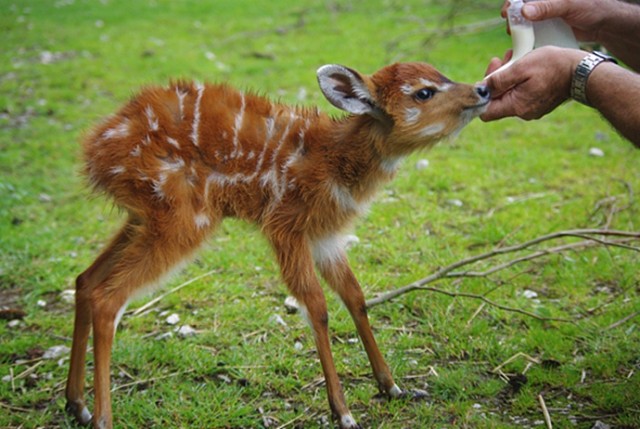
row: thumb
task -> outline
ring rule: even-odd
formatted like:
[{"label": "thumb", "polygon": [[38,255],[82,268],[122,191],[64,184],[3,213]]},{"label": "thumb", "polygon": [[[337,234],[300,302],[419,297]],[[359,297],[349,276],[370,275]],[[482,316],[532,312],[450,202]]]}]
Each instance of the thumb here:
[{"label": "thumb", "polygon": [[519,65],[515,62],[512,66],[491,75],[485,79],[485,82],[491,91],[493,97],[499,97],[521,82],[523,79],[522,73],[518,73]]},{"label": "thumb", "polygon": [[522,9],[522,13],[524,17],[532,21],[537,21],[566,16],[568,12],[568,2],[564,1],[542,0],[544,1],[533,1],[525,4]]}]

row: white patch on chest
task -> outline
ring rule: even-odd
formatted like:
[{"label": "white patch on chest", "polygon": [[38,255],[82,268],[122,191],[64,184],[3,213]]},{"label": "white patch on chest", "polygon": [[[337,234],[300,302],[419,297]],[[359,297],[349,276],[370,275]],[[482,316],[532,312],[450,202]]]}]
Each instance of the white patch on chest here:
[{"label": "white patch on chest", "polygon": [[341,235],[334,235],[324,238],[315,240],[310,243],[314,260],[317,265],[332,265],[344,259],[345,255],[345,251],[344,251],[348,238]]}]

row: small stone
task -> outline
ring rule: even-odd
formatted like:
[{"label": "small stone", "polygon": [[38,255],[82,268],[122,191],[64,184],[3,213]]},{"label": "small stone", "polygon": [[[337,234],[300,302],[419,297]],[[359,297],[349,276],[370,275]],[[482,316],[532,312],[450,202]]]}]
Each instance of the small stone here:
[{"label": "small stone", "polygon": [[307,95],[308,93],[306,88],[302,87],[300,87],[298,91],[297,96],[298,101],[304,101],[307,99]]},{"label": "small stone", "polygon": [[593,147],[589,149],[589,154],[590,156],[599,157],[603,157],[604,155],[604,151],[601,149],[594,147]]},{"label": "small stone", "polygon": [[49,195],[45,193],[41,193],[38,198],[40,202],[47,203],[48,203],[53,201],[53,198]]},{"label": "small stone", "polygon": [[530,299],[536,298],[538,297],[538,293],[534,291],[528,290],[524,290],[523,295],[525,298]]},{"label": "small stone", "polygon": [[64,345],[55,346],[51,347],[45,351],[42,357],[43,359],[50,360],[58,359],[64,356],[69,354],[70,348]]},{"label": "small stone", "polygon": [[166,318],[166,323],[170,325],[176,325],[178,322],[179,324],[180,319],[179,315],[175,313],[173,313]]},{"label": "small stone", "polygon": [[217,378],[227,384],[230,384],[232,381],[230,377],[224,374],[219,374],[218,373]]},{"label": "small stone", "polygon": [[37,302],[37,306],[41,307],[42,308],[46,307],[47,303],[45,300],[38,300]]},{"label": "small stone", "polygon": [[269,321],[276,324],[286,327],[288,326],[287,324],[281,316],[277,314],[275,314],[270,317]]},{"label": "small stone", "polygon": [[450,199],[446,202],[450,205],[456,207],[463,207],[464,205],[464,204],[461,200],[457,199]]},{"label": "small stone", "polygon": [[300,341],[296,341],[294,344],[294,349],[299,352],[303,350],[304,346],[303,345]]},{"label": "small stone", "polygon": [[416,162],[415,167],[419,171],[427,169],[429,166],[429,161],[426,159],[421,159]]},{"label": "small stone", "polygon": [[7,325],[10,328],[15,328],[21,325],[22,324],[21,320],[17,319],[15,319],[8,322]]},{"label": "small stone", "polygon": [[75,290],[71,289],[67,289],[69,290],[65,290],[60,293],[60,299],[64,302],[71,304],[75,303]]},{"label": "small stone", "polygon": [[188,325],[183,325],[176,329],[176,331],[177,335],[182,338],[186,338],[188,337],[195,336],[197,333],[195,329]]}]

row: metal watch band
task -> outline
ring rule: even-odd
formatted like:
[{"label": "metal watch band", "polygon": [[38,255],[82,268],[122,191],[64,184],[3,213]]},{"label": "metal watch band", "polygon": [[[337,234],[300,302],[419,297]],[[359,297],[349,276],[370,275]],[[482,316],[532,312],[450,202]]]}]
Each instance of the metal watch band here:
[{"label": "metal watch band", "polygon": [[588,79],[593,70],[601,63],[606,61],[617,62],[612,58],[599,52],[594,52],[588,54],[581,60],[576,69],[572,78],[570,94],[573,99],[585,105],[590,106],[589,102],[586,95],[586,88]]}]

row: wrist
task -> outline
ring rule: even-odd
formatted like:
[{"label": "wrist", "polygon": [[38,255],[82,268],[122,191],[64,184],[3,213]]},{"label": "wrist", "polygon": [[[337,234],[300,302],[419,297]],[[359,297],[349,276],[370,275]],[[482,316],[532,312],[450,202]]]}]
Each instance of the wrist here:
[{"label": "wrist", "polygon": [[570,91],[571,98],[579,102],[588,106],[592,106],[587,96],[587,87],[589,78],[594,70],[603,63],[608,62],[616,63],[615,59],[599,52],[592,52],[594,53],[589,53],[582,58],[575,67],[572,75]]}]

